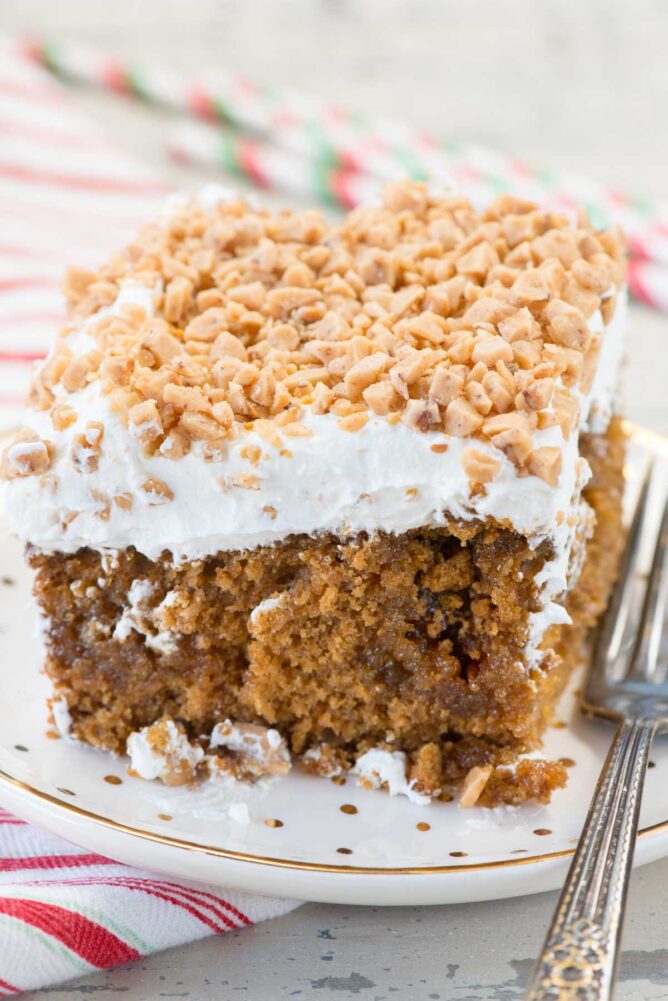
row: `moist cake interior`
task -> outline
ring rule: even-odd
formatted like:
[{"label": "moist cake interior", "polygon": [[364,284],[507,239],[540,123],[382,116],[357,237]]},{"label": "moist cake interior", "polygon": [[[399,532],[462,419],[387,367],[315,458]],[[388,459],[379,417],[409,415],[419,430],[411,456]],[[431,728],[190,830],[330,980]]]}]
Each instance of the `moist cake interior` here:
[{"label": "moist cake interior", "polygon": [[[327,776],[348,768],[369,748],[402,749],[409,759],[408,776],[417,792],[450,800],[472,768],[493,766],[478,801],[485,806],[547,798],[567,780],[563,763],[516,756],[536,748],[563,685],[582,654],[582,641],[605,604],[616,566],[621,535],[623,433],[615,420],[605,437],[584,438],[580,449],[592,466],[593,477],[583,494],[597,516],[577,584],[567,600],[573,625],[554,627],[543,643],[553,651],[531,674],[522,667],[528,613],[535,604],[535,575],[550,557],[549,542],[532,550],[524,536],[496,524],[451,523],[448,527],[344,540],[326,535],[314,539],[301,536],[248,552],[224,553],[178,566],[166,555],[154,562],[130,548],[109,559],[88,548],[71,555],[31,553],[30,561],[37,572],[35,591],[43,613],[50,622],[46,668],[69,707],[72,736],[96,746],[123,753],[129,734],[166,717],[179,721],[194,742],[226,717],[278,728],[295,756],[307,754],[306,767]],[[130,630],[115,639],[134,590]]]}]

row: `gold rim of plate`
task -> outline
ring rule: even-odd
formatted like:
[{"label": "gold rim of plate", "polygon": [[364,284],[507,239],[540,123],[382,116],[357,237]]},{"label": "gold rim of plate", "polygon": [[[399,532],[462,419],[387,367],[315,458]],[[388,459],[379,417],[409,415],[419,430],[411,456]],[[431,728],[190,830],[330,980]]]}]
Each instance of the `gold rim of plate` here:
[{"label": "gold rim of plate", "polygon": [[[187,851],[230,860],[277,868],[315,872],[362,875],[433,875],[517,867],[572,856],[576,847],[545,853],[526,855],[513,859],[462,864],[431,866],[373,867],[301,861],[265,856],[207,845],[133,826],[80,807],[36,788],[0,768],[0,783],[18,789],[41,802],[50,804],[65,812],[104,827],[148,841]],[[649,450],[668,457],[668,437],[625,420],[624,429],[633,441]],[[639,830],[640,837],[668,829],[668,819]]]}]

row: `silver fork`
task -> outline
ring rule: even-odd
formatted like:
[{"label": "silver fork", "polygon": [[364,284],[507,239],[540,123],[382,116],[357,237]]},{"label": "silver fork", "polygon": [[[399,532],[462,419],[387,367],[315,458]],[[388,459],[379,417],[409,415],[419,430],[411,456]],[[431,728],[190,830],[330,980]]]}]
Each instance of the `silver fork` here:
[{"label": "silver fork", "polygon": [[651,472],[650,468],[642,486],[621,565],[618,582],[597,636],[591,668],[582,696],[582,708],[587,714],[617,721],[617,730],[594,793],[585,824],[541,954],[532,975],[526,996],[527,1001],[602,1001],[611,997],[616,973],[626,897],[638,825],[643,784],[652,740],[656,732],[668,732],[668,683],[661,648],[668,595],[668,505],[665,501],[638,629],[628,639],[634,611],[639,554],[647,528]]}]

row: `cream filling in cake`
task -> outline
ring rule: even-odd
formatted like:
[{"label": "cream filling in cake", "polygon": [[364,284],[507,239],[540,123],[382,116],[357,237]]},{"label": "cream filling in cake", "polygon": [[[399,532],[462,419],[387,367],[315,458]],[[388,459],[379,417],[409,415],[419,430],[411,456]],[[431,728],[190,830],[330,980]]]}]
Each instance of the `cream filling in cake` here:
[{"label": "cream filling in cake", "polygon": [[[22,540],[44,551],[73,552],[84,546],[107,552],[132,546],[152,560],[168,549],[176,562],[197,559],[222,551],[244,550],[279,542],[292,534],[402,533],[420,527],[438,527],[450,517],[465,520],[495,518],[537,543],[550,539],[555,555],[536,578],[543,608],[531,614],[526,663],[536,663],[541,639],[549,625],[571,621],[558,599],[576,580],[575,538],[584,515],[580,493],[589,476],[588,464],[579,457],[576,432],[565,438],[559,425],[535,432],[535,445],[557,447],[563,459],[556,487],[533,475],[521,476],[505,454],[488,442],[431,431],[418,434],[410,427],[375,415],[355,434],[341,429],[335,415],[305,412],[301,422],[313,435],[289,439],[289,456],[251,430],[243,430],[220,461],[206,461],[201,442],[179,460],[145,455],[140,442],[109,407],[97,380],[75,394],[56,389],[76,412],[77,420],[56,435],[48,413],[30,413],[30,424],[45,440],[54,440],[55,454],[48,476],[16,478],[7,485],[6,506],[14,528]],[[615,406],[627,319],[626,296],[621,293],[611,323],[605,328],[599,311],[589,321],[590,330],[604,334],[595,377],[587,396],[576,390],[580,409],[579,431],[604,432]],[[128,280],[113,305],[86,320],[66,338],[74,357],[88,352],[95,343],[85,329],[105,312],[118,313],[124,305],[136,305],[153,314],[153,289]],[[96,469],[83,475],[73,469],[72,455],[91,420],[104,423],[104,438]],[[483,491],[473,492],[461,457],[471,447],[501,463],[499,472]],[[149,479],[159,480],[172,490],[173,500],[147,494],[140,488]],[[131,511],[93,499],[128,494],[134,497]],[[129,595],[127,615],[118,626],[138,629]],[[256,465],[247,460],[249,446],[261,453]],[[150,637],[157,650],[172,638]]]}]

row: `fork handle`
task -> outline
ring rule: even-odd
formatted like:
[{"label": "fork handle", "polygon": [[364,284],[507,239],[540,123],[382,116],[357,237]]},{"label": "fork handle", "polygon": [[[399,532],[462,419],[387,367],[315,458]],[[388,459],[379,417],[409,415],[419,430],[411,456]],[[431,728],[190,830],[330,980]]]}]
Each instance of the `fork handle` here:
[{"label": "fork handle", "polygon": [[619,725],[598,782],[583,830],[542,951],[532,975],[525,1001],[604,1001],[611,997],[616,971],[626,896],[637,832],[642,791],[649,753],[656,726],[654,721],[625,719]]}]

